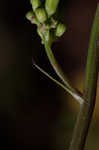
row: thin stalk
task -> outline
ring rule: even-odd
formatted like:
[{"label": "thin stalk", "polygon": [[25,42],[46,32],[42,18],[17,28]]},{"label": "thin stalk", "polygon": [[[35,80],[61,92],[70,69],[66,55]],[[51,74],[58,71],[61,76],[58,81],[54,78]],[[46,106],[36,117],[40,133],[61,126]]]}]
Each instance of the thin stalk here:
[{"label": "thin stalk", "polygon": [[89,127],[92,119],[92,116],[94,109],[96,99],[96,95],[97,81],[98,77],[99,61],[99,4],[96,10],[96,14],[93,25],[92,30],[90,41],[89,49],[88,50],[88,54],[86,70],[86,74],[84,90],[84,97],[85,101],[89,104],[83,103],[80,107],[80,111],[78,115],[77,121],[75,127],[74,132],[71,143],[70,148],[69,150],[83,150],[85,145],[86,139],[88,132]]},{"label": "thin stalk", "polygon": [[45,47],[45,50],[49,59],[50,62],[57,75],[58,75],[67,88],[69,88],[69,91],[70,89],[72,93],[75,93],[75,99],[80,102],[82,103],[82,94],[80,92],[73,88],[70,82],[66,76],[65,75],[63,71],[55,58],[51,49],[51,47],[49,43],[47,42],[44,43]]},{"label": "thin stalk", "polygon": [[55,83],[66,91],[75,99],[76,98],[77,102],[79,102],[81,105],[83,102],[83,98],[80,99],[80,100],[75,97],[77,97],[78,96],[74,94],[76,93],[72,93],[72,91],[60,82],[54,78],[46,72],[36,64],[34,64],[35,67],[46,76]]}]

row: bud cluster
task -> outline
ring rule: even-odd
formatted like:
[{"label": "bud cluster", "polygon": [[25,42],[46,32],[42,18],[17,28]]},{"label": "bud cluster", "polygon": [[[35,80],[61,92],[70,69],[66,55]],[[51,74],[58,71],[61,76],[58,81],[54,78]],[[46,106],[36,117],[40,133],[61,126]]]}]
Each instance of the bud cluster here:
[{"label": "bud cluster", "polygon": [[37,26],[37,32],[41,38],[42,39],[42,43],[47,42],[52,42],[58,38],[56,37],[58,37],[62,36],[66,29],[65,25],[61,23],[57,20],[56,20],[54,16],[55,16],[57,8],[58,8],[59,0],[45,0],[45,2],[42,2],[42,0],[30,0],[30,2],[32,6],[32,10],[30,11],[26,14],[26,18],[33,24],[36,24]]}]

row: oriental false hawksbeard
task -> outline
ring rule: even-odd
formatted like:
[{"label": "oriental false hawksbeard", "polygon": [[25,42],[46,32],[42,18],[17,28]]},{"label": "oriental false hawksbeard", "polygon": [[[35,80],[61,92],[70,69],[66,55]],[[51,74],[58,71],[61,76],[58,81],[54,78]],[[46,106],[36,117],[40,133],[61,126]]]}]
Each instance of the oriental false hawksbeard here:
[{"label": "oriental false hawksbeard", "polygon": [[46,1],[38,0],[30,0],[30,2],[32,6],[32,10],[30,11],[26,14],[26,18],[33,24],[36,24],[37,26],[37,32],[38,34],[41,38],[43,45],[45,42],[49,42],[51,44],[55,41],[56,41],[58,37],[62,36],[63,34],[66,30],[66,26],[57,19],[58,18],[57,16],[57,12],[59,1],[60,0],[44,0]]}]

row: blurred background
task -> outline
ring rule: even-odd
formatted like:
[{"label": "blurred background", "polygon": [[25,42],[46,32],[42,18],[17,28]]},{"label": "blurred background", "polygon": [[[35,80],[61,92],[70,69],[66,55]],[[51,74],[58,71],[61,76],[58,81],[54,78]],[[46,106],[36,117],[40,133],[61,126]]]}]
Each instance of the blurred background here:
[{"label": "blurred background", "polygon": [[[74,100],[74,99],[48,79],[32,66],[32,57],[34,57],[38,64],[48,72],[57,78],[53,70],[50,65],[39,37],[36,32],[36,26],[31,24],[26,20],[25,15],[27,11],[31,9],[31,7],[28,0],[15,1],[11,0],[0,0],[0,138],[0,149],[21,150],[68,150],[73,130],[79,109],[79,105]],[[71,80],[74,86],[82,90],[84,81],[86,60],[87,53],[90,33],[95,12],[98,0],[66,0],[64,16],[64,21],[67,26],[67,31],[64,36],[60,38],[58,42],[54,44],[53,51],[58,61],[61,65],[64,71]],[[99,100],[99,89],[98,87],[97,101],[95,110],[93,118],[87,140],[85,150],[99,150]]]}]

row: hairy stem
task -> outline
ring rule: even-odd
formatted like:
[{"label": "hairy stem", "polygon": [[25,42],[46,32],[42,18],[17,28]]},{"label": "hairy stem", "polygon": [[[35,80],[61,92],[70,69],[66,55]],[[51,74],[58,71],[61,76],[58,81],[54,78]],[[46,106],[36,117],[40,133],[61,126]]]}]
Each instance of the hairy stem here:
[{"label": "hairy stem", "polygon": [[96,95],[97,81],[98,77],[99,59],[99,4],[96,11],[96,14],[93,25],[92,30],[90,41],[89,49],[88,50],[88,54],[86,70],[86,74],[84,90],[84,98],[87,103],[83,103],[80,107],[80,111],[78,115],[77,121],[75,127],[74,132],[71,143],[70,148],[69,150],[83,150],[85,145],[86,139],[88,132],[89,126],[91,122],[92,116],[94,110]]}]

